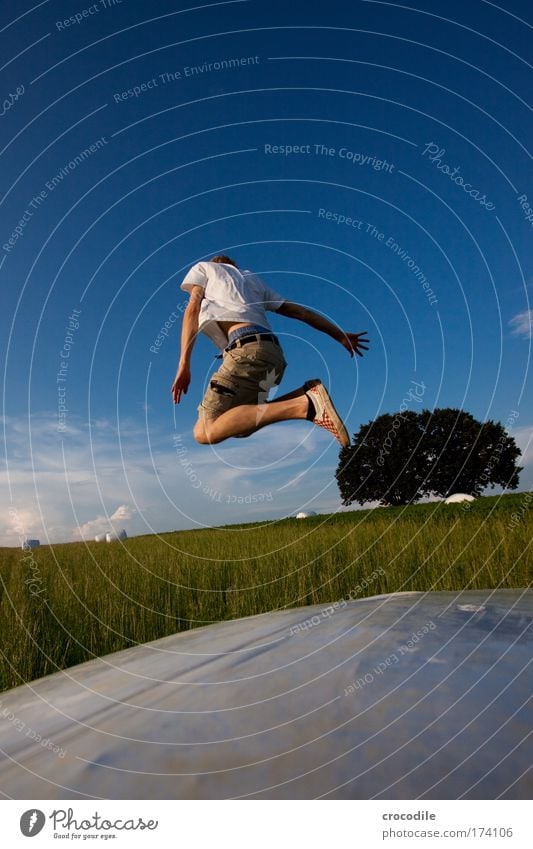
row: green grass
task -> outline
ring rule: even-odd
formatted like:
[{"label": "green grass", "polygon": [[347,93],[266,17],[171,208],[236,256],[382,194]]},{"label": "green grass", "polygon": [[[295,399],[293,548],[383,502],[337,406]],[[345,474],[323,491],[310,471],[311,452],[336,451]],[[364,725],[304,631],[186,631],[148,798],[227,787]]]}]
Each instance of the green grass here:
[{"label": "green grass", "polygon": [[197,626],[273,610],[399,591],[449,590],[526,587],[531,582],[533,515],[531,493],[480,498],[467,509],[460,505],[430,504],[354,512],[311,518],[152,535],[129,539],[123,544],[74,543],[43,547],[31,553],[9,548],[0,549],[0,643],[4,657],[0,677],[0,689],[6,689],[92,658]]}]

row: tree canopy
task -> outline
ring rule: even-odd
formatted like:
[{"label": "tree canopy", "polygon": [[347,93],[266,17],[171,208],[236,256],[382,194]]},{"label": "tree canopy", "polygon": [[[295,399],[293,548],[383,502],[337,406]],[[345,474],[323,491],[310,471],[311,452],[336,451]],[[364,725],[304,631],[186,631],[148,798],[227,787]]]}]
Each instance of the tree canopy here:
[{"label": "tree canopy", "polygon": [[469,413],[455,408],[415,411],[406,410],[391,414],[384,414],[362,426],[354,437],[353,444],[341,450],[336,477],[344,505],[377,501],[384,505],[400,505],[414,502],[427,495],[444,497],[458,491],[477,496],[487,487],[499,485],[508,489],[517,489],[522,468],[516,465],[521,453],[514,440],[505,430],[502,424],[494,421],[479,422]]}]

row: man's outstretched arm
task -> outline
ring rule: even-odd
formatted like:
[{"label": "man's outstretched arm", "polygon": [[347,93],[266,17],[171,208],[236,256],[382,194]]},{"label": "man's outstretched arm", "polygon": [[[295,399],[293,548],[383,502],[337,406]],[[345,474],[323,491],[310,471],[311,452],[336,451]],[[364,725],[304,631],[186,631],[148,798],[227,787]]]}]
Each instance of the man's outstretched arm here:
[{"label": "man's outstretched arm", "polygon": [[182,394],[186,394],[191,381],[190,363],[193,348],[198,332],[200,309],[205,290],[200,286],[194,286],[187,306],[184,312],[181,335],[181,351],[176,376],[171,391],[174,403],[179,404]]},{"label": "man's outstretched arm", "polygon": [[362,338],[367,336],[367,332],[355,333],[348,333],[343,331],[338,327],[320,314],[301,305],[287,301],[286,300],[276,312],[281,315],[291,318],[300,320],[312,327],[330,336],[340,343],[353,356],[354,352],[363,357],[363,351],[368,349],[368,338]]}]

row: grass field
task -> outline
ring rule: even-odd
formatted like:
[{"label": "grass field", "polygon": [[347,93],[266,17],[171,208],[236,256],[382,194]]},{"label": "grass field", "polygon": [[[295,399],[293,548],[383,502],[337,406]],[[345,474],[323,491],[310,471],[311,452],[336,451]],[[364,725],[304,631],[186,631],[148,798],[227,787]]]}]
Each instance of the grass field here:
[{"label": "grass field", "polygon": [[399,591],[454,590],[482,588],[516,588],[530,585],[532,574],[533,501],[530,492],[478,499],[468,507],[440,503],[352,512],[312,518],[151,535],[127,539],[124,544],[70,543],[26,552],[10,548],[0,549],[0,644],[3,656],[0,689],[6,689],[103,654],[209,623],[279,609]]}]

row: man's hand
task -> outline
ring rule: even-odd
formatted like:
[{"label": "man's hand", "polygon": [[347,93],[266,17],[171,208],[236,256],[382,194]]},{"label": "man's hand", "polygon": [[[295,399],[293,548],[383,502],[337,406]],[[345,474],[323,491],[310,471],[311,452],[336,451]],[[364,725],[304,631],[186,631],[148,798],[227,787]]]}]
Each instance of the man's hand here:
[{"label": "man's hand", "polygon": [[367,350],[369,341],[368,338],[362,338],[368,335],[366,331],[359,333],[343,333],[339,341],[346,349],[352,358],[354,352],[362,357],[363,355],[362,351]]},{"label": "man's hand", "polygon": [[171,389],[171,393],[173,398],[174,404],[179,404],[181,399],[182,394],[186,394],[191,381],[191,374],[189,365],[181,365],[178,369],[174,382]]}]

